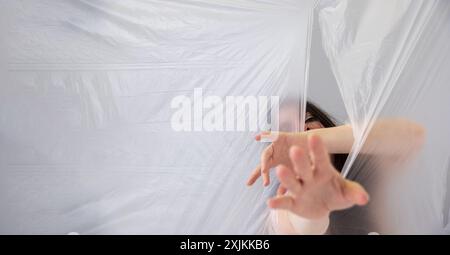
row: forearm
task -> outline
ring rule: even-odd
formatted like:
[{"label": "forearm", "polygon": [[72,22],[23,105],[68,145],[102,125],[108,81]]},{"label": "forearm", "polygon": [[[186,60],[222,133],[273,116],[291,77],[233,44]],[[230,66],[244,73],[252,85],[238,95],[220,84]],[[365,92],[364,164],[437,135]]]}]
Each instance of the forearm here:
[{"label": "forearm", "polygon": [[[396,155],[407,151],[414,150],[421,147],[425,138],[425,131],[423,127],[416,123],[405,119],[384,119],[376,121],[371,129],[361,150],[362,153],[369,153],[385,155]],[[349,153],[353,145],[354,141],[353,131],[351,125],[344,125],[336,127],[310,130],[306,132],[309,135],[317,135],[323,140],[330,154]]]},{"label": "forearm", "polygon": [[344,125],[341,126],[329,128],[315,129],[305,132],[309,135],[314,135],[320,137],[324,143],[329,153],[334,154],[344,154],[349,153],[354,143],[354,139],[351,125]]},{"label": "forearm", "polygon": [[419,124],[406,119],[382,119],[375,122],[366,139],[364,145],[361,150],[363,153],[385,155],[408,155],[422,147],[425,137],[425,129]]}]

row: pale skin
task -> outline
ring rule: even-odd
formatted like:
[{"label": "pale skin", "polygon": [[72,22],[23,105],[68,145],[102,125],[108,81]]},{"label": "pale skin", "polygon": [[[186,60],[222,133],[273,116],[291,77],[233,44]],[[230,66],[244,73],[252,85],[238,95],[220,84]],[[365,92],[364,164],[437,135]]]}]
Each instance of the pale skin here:
[{"label": "pale skin", "polygon": [[[247,185],[253,185],[258,178],[262,175],[264,187],[270,184],[269,170],[274,167],[278,167],[276,172],[280,182],[280,186],[277,197],[268,200],[268,207],[275,209],[284,209],[304,218],[313,220],[328,219],[329,214],[333,211],[349,208],[355,205],[366,205],[369,200],[369,195],[362,186],[355,182],[343,178],[332,164],[329,154],[347,153],[351,150],[354,140],[351,126],[347,125],[330,128],[324,128],[319,121],[307,122],[305,127],[308,131],[296,133],[274,133],[265,132],[256,136],[255,140],[268,139],[274,141],[262,152],[260,165],[256,167],[248,180]],[[421,147],[424,140],[424,129],[416,123],[403,119],[390,119],[377,121],[371,130],[361,151],[389,157],[404,156],[405,148],[412,149],[406,153],[411,154],[417,148]]]}]

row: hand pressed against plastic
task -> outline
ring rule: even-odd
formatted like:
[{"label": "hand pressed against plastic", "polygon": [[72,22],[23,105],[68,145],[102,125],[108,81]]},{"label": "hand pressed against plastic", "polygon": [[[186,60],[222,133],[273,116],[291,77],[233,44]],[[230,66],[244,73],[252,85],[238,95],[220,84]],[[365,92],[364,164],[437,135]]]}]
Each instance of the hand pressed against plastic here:
[{"label": "hand pressed against plastic", "polygon": [[[307,148],[306,143],[307,137],[307,133],[297,133],[275,132],[263,132],[255,137],[256,141],[267,140],[272,141],[271,145],[266,148],[262,153],[260,163],[254,170],[248,180],[247,185],[252,185],[262,174],[263,180],[263,185],[266,186],[270,183],[269,173],[270,169],[281,164],[288,166],[292,165],[289,158],[289,148],[294,145],[301,146],[299,147]],[[305,131],[315,129],[323,128],[322,124],[310,114],[306,112]],[[281,186],[280,193],[283,189]]]},{"label": "hand pressed against plastic", "polygon": [[331,211],[346,209],[355,205],[363,205],[367,204],[369,197],[364,188],[357,183],[344,179],[332,165],[327,151],[319,137],[313,136],[308,138],[307,145],[308,150],[295,146],[292,147],[288,153],[291,163],[289,167],[284,165],[277,168],[277,174],[282,186],[287,189],[286,194],[278,196],[269,200],[268,204],[270,208],[279,209],[286,209],[302,217],[310,219],[317,219],[328,216]]},{"label": "hand pressed against plastic", "polygon": [[261,155],[260,164],[253,171],[247,182],[247,185],[253,185],[258,178],[262,175],[263,181],[263,185],[268,186],[270,182],[269,175],[270,169],[275,167],[279,165],[283,165],[291,167],[291,162],[289,158],[289,150],[291,146],[295,145],[303,147],[306,147],[307,142],[307,138],[306,134],[302,133],[285,133],[263,132],[255,137],[256,141],[264,140],[268,140],[272,141],[271,145],[264,149]]}]

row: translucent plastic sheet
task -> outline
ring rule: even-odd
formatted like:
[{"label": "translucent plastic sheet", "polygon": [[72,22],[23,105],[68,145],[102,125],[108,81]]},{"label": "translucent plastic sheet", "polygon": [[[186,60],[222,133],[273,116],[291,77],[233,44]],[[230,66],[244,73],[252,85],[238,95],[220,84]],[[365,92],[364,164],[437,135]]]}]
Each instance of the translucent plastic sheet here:
[{"label": "translucent plastic sheet", "polygon": [[450,38],[450,3],[446,1],[398,1],[337,1],[322,9],[319,14],[324,47],[332,65],[355,136],[355,143],[342,174],[361,183],[371,190],[372,204],[364,208],[356,208],[343,212],[336,213],[335,233],[363,233],[368,230],[357,224],[359,215],[373,214],[372,222],[375,230],[381,233],[407,233],[411,234],[448,233],[449,200],[448,183],[450,146],[448,130],[450,126],[450,88],[447,84],[450,80],[450,50],[448,42]]},{"label": "translucent plastic sheet", "polygon": [[[251,234],[271,233],[266,202],[278,186],[276,179],[268,188],[245,186],[245,181],[266,144],[253,141],[255,132],[265,129],[288,131],[303,131],[307,93],[308,79],[311,43],[322,43],[333,70],[353,131],[355,143],[343,170],[343,175],[362,184],[371,194],[371,203],[365,207],[357,207],[332,214],[328,233],[447,233],[450,202],[449,180],[450,156],[450,96],[449,2],[428,0],[359,0],[325,1],[267,0],[181,0],[177,1],[30,0],[0,2],[0,46],[0,233],[63,234],[71,232],[86,234]],[[249,111],[237,111],[235,118],[249,121],[243,129],[235,125],[227,131],[225,122],[208,131],[208,125],[195,126],[199,118],[194,112],[188,130],[174,131],[173,121],[177,98],[190,99],[191,113],[204,104],[205,115],[218,109],[211,102],[239,96],[254,98],[279,96],[279,125],[273,126],[277,119],[259,113],[256,130],[249,124],[255,116]],[[319,23],[323,41],[309,41],[314,13]]]},{"label": "translucent plastic sheet", "polygon": [[[243,0],[221,1],[118,1],[84,0],[70,1],[1,1],[0,14],[10,14],[5,31],[8,80],[1,83],[0,92],[0,212],[0,233],[23,233],[138,234],[265,233],[267,211],[265,202],[272,190],[250,189],[245,186],[247,176],[258,160],[258,154],[265,145],[253,141],[256,130],[234,128],[229,132],[208,132],[202,128],[188,132],[177,132],[170,126],[174,110],[170,105],[176,96],[185,96],[194,100],[194,93],[222,98],[229,96],[279,96],[281,103],[287,100],[300,106],[300,95],[305,96],[309,25],[314,1],[251,1]],[[300,120],[286,127],[299,130]],[[245,118],[249,118],[249,113],[237,112]],[[299,115],[297,106],[293,114]]]}]

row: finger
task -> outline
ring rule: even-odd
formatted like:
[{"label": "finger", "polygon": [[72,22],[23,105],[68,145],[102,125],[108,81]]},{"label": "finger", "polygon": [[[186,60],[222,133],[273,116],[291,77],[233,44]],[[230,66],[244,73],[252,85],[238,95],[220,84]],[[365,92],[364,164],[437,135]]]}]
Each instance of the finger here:
[{"label": "finger", "polygon": [[263,172],[262,174],[263,182],[263,186],[268,186],[270,183],[270,177],[269,172]]},{"label": "finger", "polygon": [[269,207],[269,208],[276,209],[281,209],[290,210],[292,209],[294,205],[294,201],[293,197],[286,195],[282,196],[281,196],[274,198],[269,199],[267,203]]},{"label": "finger", "polygon": [[318,172],[330,169],[329,167],[331,164],[329,155],[326,147],[321,139],[317,136],[312,136],[308,137],[308,144],[310,151],[311,156],[311,160],[313,163],[314,169]]},{"label": "finger", "polygon": [[344,185],[343,192],[344,198],[353,204],[360,205],[360,206],[365,205],[368,203],[369,199],[369,195],[361,185],[355,182],[346,180]]},{"label": "finger", "polygon": [[281,185],[291,192],[291,194],[298,195],[300,194],[301,190],[301,185],[296,176],[292,170],[284,166],[279,166],[277,170],[277,175],[280,181]]},{"label": "finger", "polygon": [[268,186],[270,182],[269,171],[272,166],[271,161],[272,163],[273,149],[273,144],[272,144],[266,148],[262,153],[261,158],[261,174],[263,178],[263,184],[264,186]]},{"label": "finger", "polygon": [[295,173],[304,181],[308,181],[312,179],[313,174],[313,170],[308,157],[304,149],[301,148],[296,146],[293,146],[290,150],[289,154]]},{"label": "finger", "polygon": [[273,153],[273,145],[270,145],[264,149],[261,155],[260,161],[261,165],[261,171],[262,173],[266,173],[269,172],[271,166],[270,165],[272,159]]},{"label": "finger", "polygon": [[279,136],[279,132],[262,132],[260,135],[260,141],[269,142],[273,142],[277,140]]},{"label": "finger", "polygon": [[255,138],[256,141],[261,141],[263,135],[264,136],[269,135],[270,133],[270,131],[262,131],[262,132],[256,135]]},{"label": "finger", "polygon": [[257,179],[261,176],[261,168],[259,164],[252,172],[248,180],[247,181],[247,185],[250,186],[254,184]]},{"label": "finger", "polygon": [[280,185],[277,191],[277,195],[284,195],[287,191],[287,189],[281,185]]}]

